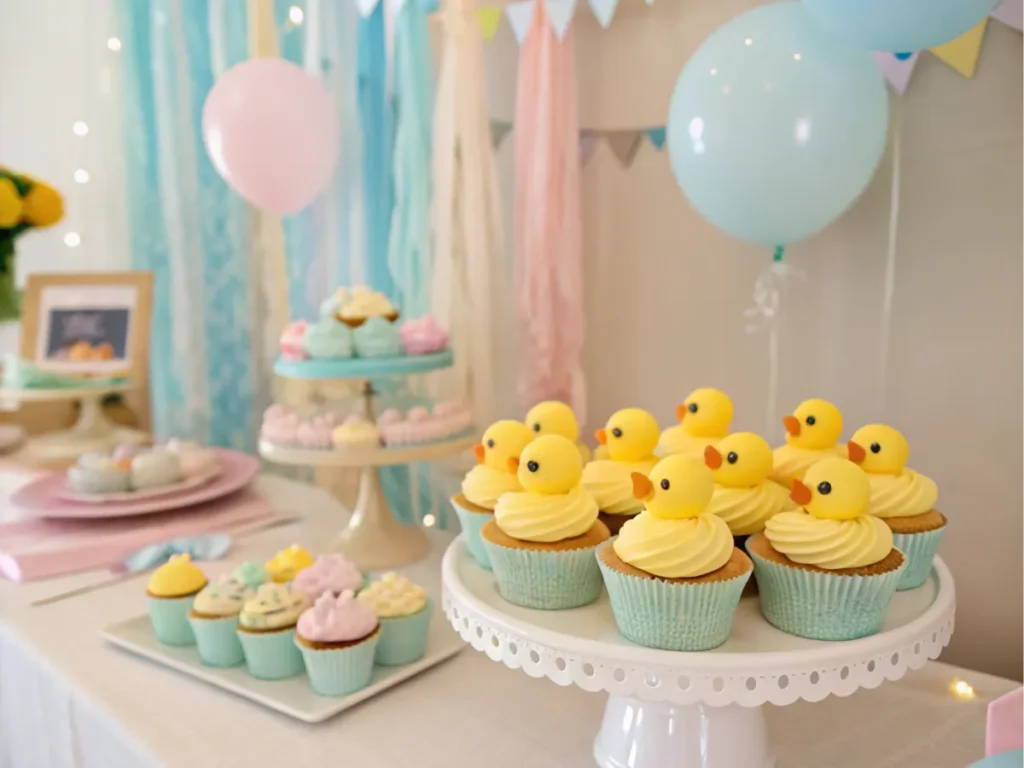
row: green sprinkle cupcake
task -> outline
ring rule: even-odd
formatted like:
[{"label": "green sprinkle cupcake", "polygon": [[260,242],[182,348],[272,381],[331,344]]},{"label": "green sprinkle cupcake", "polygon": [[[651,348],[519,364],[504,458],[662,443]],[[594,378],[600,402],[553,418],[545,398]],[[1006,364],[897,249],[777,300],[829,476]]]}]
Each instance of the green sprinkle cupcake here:
[{"label": "green sprinkle cupcake", "polygon": [[202,570],[192,564],[190,554],[174,555],[153,573],[147,586],[147,610],[156,637],[163,645],[184,646],[194,645],[196,641],[188,618],[195,596],[207,585],[207,579]]},{"label": "green sprinkle cupcake", "polygon": [[239,615],[237,635],[243,650],[247,669],[252,676],[264,680],[284,679],[301,674],[304,668],[302,655],[294,643],[296,626],[299,617],[309,606],[309,601],[303,593],[281,584],[268,583],[261,586],[252,598],[246,602]]},{"label": "green sprinkle cupcake", "polygon": [[380,639],[376,647],[375,663],[382,666],[398,666],[412,663],[422,658],[426,654],[428,636],[433,610],[433,605],[425,590],[408,579],[395,573],[387,573],[378,580],[370,583],[359,595],[360,599],[372,608],[380,623]]},{"label": "green sprinkle cupcake", "polygon": [[243,583],[224,577],[206,586],[196,597],[188,616],[196,642],[199,657],[205,665],[213,667],[231,667],[244,663],[244,653],[237,635],[238,617],[243,606],[255,593]]}]

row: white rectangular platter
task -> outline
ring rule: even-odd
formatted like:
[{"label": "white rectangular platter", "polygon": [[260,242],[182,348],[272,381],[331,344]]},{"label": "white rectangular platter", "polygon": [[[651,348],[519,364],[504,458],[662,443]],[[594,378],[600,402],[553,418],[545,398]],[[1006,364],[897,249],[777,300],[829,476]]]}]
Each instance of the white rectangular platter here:
[{"label": "white rectangular platter", "polygon": [[143,615],[110,625],[103,631],[103,637],[116,646],[287,715],[309,723],[321,722],[449,658],[465,647],[458,635],[454,632],[436,604],[428,636],[427,653],[421,660],[403,667],[375,667],[369,686],[355,693],[341,697],[324,697],[313,692],[305,674],[282,681],[263,681],[249,676],[244,665],[232,668],[216,668],[203,666],[194,647],[171,647],[159,643],[153,633],[148,616]]}]

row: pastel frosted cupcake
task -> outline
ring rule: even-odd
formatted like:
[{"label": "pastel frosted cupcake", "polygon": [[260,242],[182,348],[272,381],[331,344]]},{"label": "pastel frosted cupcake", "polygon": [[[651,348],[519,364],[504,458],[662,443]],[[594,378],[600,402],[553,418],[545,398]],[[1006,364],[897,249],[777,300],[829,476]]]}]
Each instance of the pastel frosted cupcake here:
[{"label": "pastel frosted cupcake", "polygon": [[365,448],[375,448],[380,446],[381,442],[380,431],[375,424],[356,414],[352,414],[345,418],[343,422],[332,430],[331,437],[333,447],[340,449]]},{"label": "pastel frosted cupcake", "polygon": [[216,667],[230,667],[244,663],[244,654],[236,631],[239,623],[238,617],[243,605],[255,594],[246,584],[224,577],[209,584],[196,595],[188,617],[196,642],[198,654],[205,665]]},{"label": "pastel frosted cupcake", "polygon": [[104,494],[130,491],[131,485],[130,460],[116,460],[109,456],[97,453],[89,453],[80,457],[75,465],[67,470],[67,481],[70,488],[84,494]]},{"label": "pastel frosted cupcake", "polygon": [[401,356],[402,352],[398,328],[391,322],[381,317],[371,317],[353,331],[354,347],[357,356],[366,358],[387,357]]},{"label": "pastel frosted cupcake", "polygon": [[245,602],[238,618],[237,636],[241,644],[249,673],[258,679],[269,680],[285,679],[302,673],[304,668],[302,655],[295,644],[296,625],[300,616],[309,606],[309,601],[303,593],[282,584],[267,583],[259,587],[255,595]]},{"label": "pastel frosted cupcake", "polygon": [[647,503],[644,511],[623,526],[617,538],[599,548],[597,559],[609,593],[613,615],[621,635],[643,646],[678,651],[702,651],[722,645],[730,635],[734,613],[753,569],[750,559],[735,546],[728,525],[720,518],[706,511],[715,489],[711,473],[699,459],[683,453],[663,458],[647,476],[635,474],[636,494]]},{"label": "pastel frosted cupcake", "polygon": [[868,425],[857,431],[848,445],[850,459],[859,465],[867,474],[871,489],[868,513],[881,519],[893,532],[894,546],[907,557],[907,565],[896,589],[904,590],[917,588],[925,582],[947,524],[946,517],[934,508],[938,495],[937,484],[931,479],[905,466],[910,452],[908,444],[902,433],[887,425]]},{"label": "pastel frosted cupcake", "polygon": [[186,477],[193,477],[206,474],[219,467],[219,459],[214,449],[204,447],[195,442],[175,438],[168,441],[164,447],[167,451],[178,457],[182,475]]},{"label": "pastel frosted cupcake", "polygon": [[172,485],[179,482],[183,479],[181,463],[178,455],[163,449],[155,449],[138,454],[131,462],[131,482],[134,489],[141,490],[152,489]]},{"label": "pastel frosted cupcake", "polygon": [[425,656],[433,606],[425,590],[404,577],[392,572],[371,583],[357,597],[372,608],[380,623],[380,638],[375,655],[375,663],[382,666],[398,666],[414,662]]},{"label": "pastel frosted cupcake", "polygon": [[608,458],[591,461],[583,468],[582,485],[594,498],[600,511],[600,519],[614,536],[618,533],[623,524],[642,510],[643,502],[634,495],[632,475],[638,473],[646,476],[658,462],[653,453],[658,443],[660,431],[657,422],[650,413],[636,408],[626,408],[614,413],[603,428],[598,430],[596,436],[599,444],[608,448]]},{"label": "pastel frosted cupcake", "polygon": [[293,588],[303,592],[312,604],[320,595],[327,593],[338,595],[346,591],[358,592],[363,586],[364,576],[353,563],[340,554],[319,555],[312,564],[298,573],[292,583]]},{"label": "pastel frosted cupcake", "polygon": [[799,404],[792,414],[784,417],[782,421],[787,433],[786,444],[775,449],[773,453],[773,468],[772,479],[789,489],[793,480],[802,480],[810,467],[822,459],[838,456],[846,458],[846,448],[838,443],[843,429],[843,415],[833,403],[819,399],[808,399]]},{"label": "pastel frosted cupcake", "polygon": [[267,570],[263,564],[253,561],[244,561],[235,568],[231,575],[231,579],[246,586],[250,591],[254,591],[260,586],[269,580],[269,576]]},{"label": "pastel frosted cupcake", "polygon": [[353,347],[352,331],[346,326],[336,321],[332,318],[323,318],[308,328],[304,336],[303,345],[304,350],[309,357],[316,359],[340,359],[352,357]]},{"label": "pastel frosted cupcake", "polygon": [[524,449],[518,463],[518,479],[525,491],[504,493],[498,500],[493,519],[484,525],[481,534],[500,593],[508,602],[525,607],[554,610],[578,607],[597,601],[602,589],[601,574],[594,555],[597,548],[610,537],[607,527],[598,520],[598,507],[592,496],[581,485],[582,463],[578,449],[571,441],[558,435],[548,435],[537,439]]},{"label": "pastel frosted cupcake", "polygon": [[522,451],[533,439],[533,433],[522,423],[510,420],[503,420],[490,425],[484,432],[480,443],[473,447],[477,464],[465,476],[461,485],[462,492],[452,497],[450,501],[459,521],[467,547],[477,564],[490,571],[490,560],[480,535],[482,529],[493,517],[493,512],[498,500],[504,493],[523,490],[517,476],[519,457]]},{"label": "pastel frosted cupcake", "polygon": [[728,435],[734,412],[732,401],[725,393],[713,388],[699,388],[692,391],[676,409],[676,414],[679,424],[664,430],[661,434],[658,450],[659,455],[665,456],[682,454],[702,459],[706,446],[715,446]]},{"label": "pastel frosted cupcake", "polygon": [[307,550],[294,544],[276,553],[274,557],[265,564],[266,571],[271,581],[280,584],[288,583],[294,580],[301,571],[312,565],[313,557]]},{"label": "pastel frosted cupcake", "polygon": [[308,329],[307,321],[301,319],[287,324],[279,339],[282,360],[289,361],[301,361],[307,357],[303,347],[304,337]]},{"label": "pastel frosted cupcake", "polygon": [[301,421],[296,431],[296,441],[300,447],[315,450],[326,450],[333,446],[332,437],[334,426],[330,421],[322,416],[314,416],[314,417]]},{"label": "pastel frosted cupcake", "polygon": [[354,286],[344,294],[340,309],[336,315],[336,319],[352,328],[360,327],[372,319],[379,319],[392,324],[399,318],[399,313],[388,299],[382,293],[372,290],[365,286]]},{"label": "pastel frosted cupcake", "polygon": [[803,481],[793,481],[792,497],[804,510],[779,513],[767,521],[765,531],[750,538],[745,545],[754,562],[762,613],[771,624],[787,633],[818,640],[850,640],[874,634],[881,630],[887,607],[905,568],[905,556],[893,546],[893,533],[883,521],[866,513],[872,492],[864,471],[846,459],[835,457],[822,459],[808,470]]},{"label": "pastel frosted cupcake", "polygon": [[146,600],[147,610],[157,639],[166,645],[181,646],[194,645],[196,641],[188,618],[195,596],[208,584],[204,572],[192,563],[189,554],[173,556],[153,573],[147,585]]},{"label": "pastel frosted cupcake", "polygon": [[316,693],[326,696],[341,696],[353,693],[367,686],[372,676],[375,654],[380,634],[377,617],[369,605],[356,599],[350,590],[336,597],[327,593],[322,594],[313,606],[301,615],[294,641],[296,649],[301,655],[312,688]]},{"label": "pastel frosted cupcake", "polygon": [[437,322],[433,316],[427,315],[419,319],[409,320],[402,324],[399,330],[400,343],[406,355],[423,355],[441,352],[448,347],[449,334]]}]

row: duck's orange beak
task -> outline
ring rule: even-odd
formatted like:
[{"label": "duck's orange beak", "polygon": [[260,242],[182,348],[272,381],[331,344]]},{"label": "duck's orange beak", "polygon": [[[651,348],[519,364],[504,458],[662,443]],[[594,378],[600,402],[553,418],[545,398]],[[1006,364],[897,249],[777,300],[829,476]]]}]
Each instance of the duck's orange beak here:
[{"label": "duck's orange beak", "polygon": [[681,422],[683,421],[687,413],[687,408],[686,403],[682,403],[677,405],[675,411],[678,420]]},{"label": "duck's orange beak", "polygon": [[788,434],[794,436],[798,436],[801,431],[801,424],[798,418],[792,415],[783,416],[782,422]]},{"label": "duck's orange beak", "polygon": [[706,466],[713,470],[718,469],[722,464],[722,457],[720,452],[713,446],[710,445],[705,448],[704,455],[704,459]]},{"label": "duck's orange beak", "polygon": [[485,447],[481,444],[477,444],[473,446],[473,451],[477,464],[482,465],[485,459]]},{"label": "duck's orange beak", "polygon": [[858,464],[862,463],[866,457],[866,451],[862,446],[852,440],[847,443],[849,460]]},{"label": "duck's orange beak", "polygon": [[809,488],[799,480],[793,479],[792,484],[790,498],[796,503],[801,506],[806,506],[812,499],[812,493],[810,488]]},{"label": "duck's orange beak", "polygon": [[512,473],[517,473],[519,467],[520,461],[518,457],[513,456],[508,458],[508,465]]},{"label": "duck's orange beak", "polygon": [[115,466],[119,469],[127,471],[131,469],[132,461],[127,459],[123,459],[115,462]]},{"label": "duck's orange beak", "polygon": [[634,472],[631,475],[634,497],[643,501],[649,501],[654,495],[654,487],[648,477],[640,473]]},{"label": "duck's orange beak", "polygon": [[607,445],[607,433],[605,429],[601,428],[596,431],[595,436],[599,444],[603,445]]}]

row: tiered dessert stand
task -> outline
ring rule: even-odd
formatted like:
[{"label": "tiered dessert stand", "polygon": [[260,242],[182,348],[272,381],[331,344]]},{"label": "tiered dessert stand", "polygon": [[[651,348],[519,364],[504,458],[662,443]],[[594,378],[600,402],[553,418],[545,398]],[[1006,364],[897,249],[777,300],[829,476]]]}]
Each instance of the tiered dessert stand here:
[{"label": "tiered dessert stand", "polygon": [[[399,523],[390,510],[381,486],[379,467],[436,460],[453,456],[470,448],[477,438],[469,434],[442,441],[393,448],[354,446],[349,449],[306,449],[276,446],[265,441],[260,442],[260,454],[269,461],[280,464],[322,467],[356,468],[361,470],[357,501],[348,524],[328,547],[341,552],[364,570],[378,570],[407,565],[424,557],[430,550],[428,539],[419,527]],[[296,362],[279,360],[273,369],[280,377],[309,381],[364,380],[363,391],[366,419],[375,420],[372,379],[419,374],[450,367],[453,359],[450,350],[434,354],[375,359],[366,358],[306,360]]]},{"label": "tiered dessert stand", "polygon": [[728,642],[713,651],[685,653],[649,649],[630,643],[617,632],[606,593],[593,605],[566,611],[541,611],[517,607],[500,598],[492,573],[477,567],[460,536],[451,544],[443,560],[444,611],[465,641],[495,660],[534,677],[546,677],[560,685],[609,694],[603,722],[593,745],[593,758],[601,768],[772,768],[776,765],[762,710],[764,704],[789,705],[800,699],[817,702],[829,695],[848,696],[860,688],[875,688],[885,680],[894,680],[936,658],[948,643],[953,630],[955,597],[954,580],[941,558],[936,558],[928,581],[919,589],[895,593],[880,634],[848,642],[813,641],[785,634],[763,620],[756,595],[742,598]]}]

